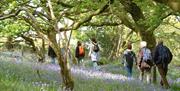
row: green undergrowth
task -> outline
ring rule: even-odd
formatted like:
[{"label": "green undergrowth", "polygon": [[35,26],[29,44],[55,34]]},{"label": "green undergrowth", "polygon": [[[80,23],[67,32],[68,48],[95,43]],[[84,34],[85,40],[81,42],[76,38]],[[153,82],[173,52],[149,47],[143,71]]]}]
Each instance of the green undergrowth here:
[{"label": "green undergrowth", "polygon": [[[125,82],[126,83],[121,83],[117,81],[106,81],[98,79],[86,80],[77,80],[76,78],[75,85],[75,91],[143,91],[143,88],[141,87],[136,86],[135,85],[136,84],[129,84]],[[133,86],[131,85],[133,85],[135,86]],[[148,89],[147,91],[149,91]]]},{"label": "green undergrowth", "polygon": [[[6,61],[2,59],[1,58],[0,65],[0,91],[61,91],[59,88],[61,84],[59,76],[59,72],[54,71],[45,69],[39,69],[40,74],[40,78],[37,73],[37,69],[35,68],[34,63],[16,63],[13,61]],[[75,84],[74,91],[161,91],[157,86],[153,86],[147,89],[147,84],[144,85],[137,82],[131,81],[133,82],[122,82],[109,80],[107,79],[103,80],[95,78],[93,78],[95,79],[78,76],[74,75],[76,76],[73,76]],[[104,65],[102,66],[102,70],[108,72],[115,74],[121,74],[126,75],[126,71],[124,69],[122,64],[118,63],[110,63],[112,64]],[[170,70],[168,74],[171,78],[175,79],[179,77],[179,70],[173,68],[173,66],[170,66]],[[178,83],[175,83],[171,84],[171,89],[167,91],[179,91],[180,89]],[[133,73],[133,75],[136,79],[138,76],[138,71],[136,68]],[[87,61],[87,65],[92,66],[91,61]]]},{"label": "green undergrowth", "polygon": [[54,82],[57,81],[53,79],[53,76],[52,79],[47,79],[47,75],[54,74],[53,72],[49,73],[43,70],[40,70],[41,77],[39,77],[36,70],[34,70],[31,66],[33,65],[26,65],[26,66],[20,63],[14,63],[9,61],[9,62],[4,61],[0,61],[0,79],[1,77],[0,83],[0,87],[1,91],[41,91],[41,89],[43,89],[47,91],[57,91],[58,87],[57,83]]}]

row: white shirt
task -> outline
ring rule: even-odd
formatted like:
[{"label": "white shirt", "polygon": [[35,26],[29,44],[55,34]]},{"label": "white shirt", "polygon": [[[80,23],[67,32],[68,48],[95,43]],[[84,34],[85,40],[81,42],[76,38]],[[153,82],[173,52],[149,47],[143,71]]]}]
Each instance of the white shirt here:
[{"label": "white shirt", "polygon": [[94,44],[91,43],[90,46],[89,56],[90,56],[92,61],[98,61],[99,59],[99,52],[94,52],[93,50]]}]

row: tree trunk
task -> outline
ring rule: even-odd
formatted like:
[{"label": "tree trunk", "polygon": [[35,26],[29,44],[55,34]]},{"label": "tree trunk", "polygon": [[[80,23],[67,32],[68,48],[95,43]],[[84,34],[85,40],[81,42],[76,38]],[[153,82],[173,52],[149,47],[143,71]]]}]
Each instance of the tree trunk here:
[{"label": "tree trunk", "polygon": [[42,37],[42,50],[40,50],[42,53],[42,58],[43,58],[42,62],[46,61],[44,60],[45,58],[45,51],[46,53],[45,48],[45,41]]},{"label": "tree trunk", "polygon": [[50,46],[54,49],[55,53],[56,53],[58,62],[61,69],[60,71],[62,78],[63,83],[65,90],[69,90],[72,91],[74,87],[74,82],[71,76],[70,71],[68,68],[66,60],[62,57],[63,53],[62,55],[61,50],[59,47],[57,43],[54,34],[55,36],[55,32],[50,32],[48,35],[49,41],[50,39],[51,45]]},{"label": "tree trunk", "polygon": [[[153,31],[147,31],[149,32],[144,31],[140,31],[139,33],[142,41],[146,41],[147,43],[148,48],[150,48],[152,53],[153,53],[154,49],[156,45],[156,41],[155,37],[153,33]],[[156,83],[156,66],[153,66],[153,83]]]},{"label": "tree trunk", "polygon": [[43,49],[44,45],[43,43],[45,42],[43,42],[44,40],[42,42],[42,48],[40,48],[36,47],[33,39],[29,37],[22,35],[20,36],[25,40],[27,44],[32,46],[33,52],[37,55],[38,59],[38,62],[44,62],[45,54],[44,50],[46,49]]},{"label": "tree trunk", "polygon": [[55,44],[54,46],[55,48],[55,53],[57,54],[57,58],[59,65],[61,68],[60,72],[61,74],[65,89],[68,90],[73,90],[74,86],[74,83],[71,76],[70,71],[68,68],[67,63],[65,59],[62,58],[64,57],[62,57],[60,52],[61,50],[61,49],[57,47],[59,46]]},{"label": "tree trunk", "polygon": [[116,51],[117,49],[116,53],[116,57],[120,56],[119,55],[119,51],[122,40],[122,36],[119,32],[118,45],[117,43],[117,47]]},{"label": "tree trunk", "polygon": [[12,36],[8,36],[7,39],[7,41],[5,43],[5,47],[9,50],[11,50],[13,47],[13,37]]}]

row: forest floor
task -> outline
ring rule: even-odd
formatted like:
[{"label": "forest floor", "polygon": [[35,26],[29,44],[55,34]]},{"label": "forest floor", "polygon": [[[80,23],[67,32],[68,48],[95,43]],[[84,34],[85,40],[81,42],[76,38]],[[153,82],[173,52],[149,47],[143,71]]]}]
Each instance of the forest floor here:
[{"label": "forest floor", "polygon": [[[146,82],[142,82],[138,80],[138,73],[136,69],[134,72],[134,77],[130,79],[125,76],[125,72],[123,68],[118,64],[111,64],[107,65],[101,66],[100,70],[96,70],[91,67],[81,66],[77,66],[73,65],[70,69],[73,77],[75,81],[75,91],[167,91],[158,84],[146,84]],[[61,91],[61,88],[58,88],[59,84],[60,86],[62,81],[60,78],[60,69],[59,65],[55,64],[50,64],[49,62],[43,63],[37,63],[34,59],[34,58],[29,55],[29,59],[23,60],[26,58],[21,58],[21,61],[19,58],[15,57],[10,57],[8,53],[3,53],[0,58],[1,61],[0,64],[1,69],[0,72],[1,75],[6,74],[12,78],[11,76],[14,75],[13,77],[17,80],[17,78],[23,80],[24,82],[24,80],[33,84],[39,85],[39,88],[42,88],[43,86],[47,86],[52,87],[50,86],[53,82],[54,88],[55,89],[46,89],[42,91]],[[170,79],[169,81],[171,85],[175,85],[174,88],[167,90],[170,91],[178,91],[180,90],[180,86],[178,85],[176,80],[180,79],[176,77],[174,79]],[[91,61],[86,61],[87,63]],[[4,69],[9,69],[7,70],[2,70]],[[1,82],[3,82],[2,79]],[[35,91],[39,91],[39,89],[38,90]],[[27,74],[30,73],[32,74]],[[28,91],[30,90],[25,90]]]}]

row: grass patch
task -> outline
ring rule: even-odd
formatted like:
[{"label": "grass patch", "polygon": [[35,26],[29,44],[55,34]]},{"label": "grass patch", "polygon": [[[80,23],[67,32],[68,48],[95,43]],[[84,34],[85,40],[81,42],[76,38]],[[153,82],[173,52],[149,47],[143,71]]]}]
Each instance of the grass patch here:
[{"label": "grass patch", "polygon": [[[44,69],[39,68],[41,76],[40,79],[37,74],[36,66],[32,63],[29,64],[25,62],[21,63],[16,63],[13,61],[2,61],[5,59],[0,59],[0,83],[0,87],[1,91],[41,91],[43,88],[43,91],[59,91],[59,86],[61,85],[59,77],[59,72],[54,71],[50,70]],[[103,80],[95,78],[94,79],[88,78],[83,77],[75,75],[74,80],[75,84],[74,91],[162,91],[159,87],[159,85],[155,86],[148,86],[147,84],[143,84],[140,82],[133,81],[129,82],[121,82],[112,80],[104,79]],[[122,74],[126,75],[126,71],[123,69],[123,65],[119,63],[113,63],[103,66],[102,65],[102,69],[108,72],[116,74]],[[170,66],[170,70],[168,74],[170,73],[169,77],[174,77],[174,79],[178,78],[179,77],[179,73],[180,71],[176,70]],[[171,87],[170,91],[179,91],[180,86],[176,83],[177,84],[173,83],[172,85],[171,83]],[[134,75],[136,79],[139,74],[137,69],[136,68],[133,72],[133,77]],[[90,68],[91,65],[91,61],[86,61]]]},{"label": "grass patch", "polygon": [[47,75],[52,74],[54,74],[55,73],[51,72],[48,74],[46,73],[49,73],[43,70],[40,70],[41,74],[41,78],[39,78],[35,70],[32,69],[31,65],[24,66],[24,65],[20,63],[18,64],[12,62],[0,61],[0,79],[1,77],[0,83],[0,87],[1,91],[41,91],[41,89],[43,89],[47,91],[57,91],[58,87],[58,84],[53,81],[55,81],[57,80],[47,79]]}]

